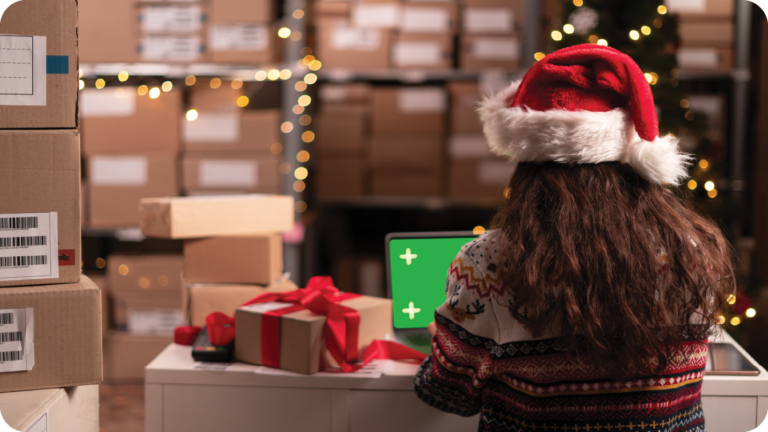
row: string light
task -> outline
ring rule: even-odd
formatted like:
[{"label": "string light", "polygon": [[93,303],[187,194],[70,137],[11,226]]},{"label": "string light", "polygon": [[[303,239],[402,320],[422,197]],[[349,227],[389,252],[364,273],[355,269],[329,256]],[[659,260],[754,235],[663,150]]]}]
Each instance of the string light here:
[{"label": "string light", "polygon": [[255,73],[255,79],[258,81],[264,81],[267,77],[267,73],[266,71],[260,70]]},{"label": "string light", "polygon": [[302,33],[297,31],[298,32],[293,32],[290,37],[290,39],[294,41],[298,41],[301,40],[302,36],[303,36]]},{"label": "string light", "polygon": [[310,70],[314,71],[318,71],[322,66],[322,64],[321,62],[317,60],[312,60],[314,61],[310,62],[308,66]]},{"label": "string light", "polygon": [[306,211],[307,210],[307,206],[306,202],[300,200],[296,202],[295,207],[295,208],[297,212],[302,213]]},{"label": "string light", "polygon": [[191,109],[187,111],[186,116],[187,121],[195,121],[198,117],[198,111],[195,109]]},{"label": "string light", "polygon": [[150,286],[150,281],[146,278],[143,277],[139,279],[138,284],[140,288],[144,289],[148,289]]},{"label": "string light", "polygon": [[538,52],[534,54],[534,58],[536,61],[540,61],[544,59],[546,55],[545,54],[541,52]]},{"label": "string light", "polygon": [[303,180],[307,178],[308,174],[308,172],[307,168],[303,167],[298,167],[294,172],[294,174],[295,178],[299,180]]},{"label": "string light", "polygon": [[303,95],[298,98],[298,104],[304,107],[310,105],[311,101],[311,97],[308,95]]},{"label": "string light", "polygon": [[556,41],[561,41],[562,39],[562,34],[560,31],[556,30],[555,30],[551,32],[551,38]]},{"label": "string light", "polygon": [[662,20],[658,18],[655,18],[653,22],[654,27],[659,28],[663,27],[662,26]]},{"label": "string light", "polygon": [[282,80],[286,80],[290,78],[291,78],[292,74],[290,69],[283,69],[280,73],[280,75],[279,75]]},{"label": "string light", "polygon": [[306,115],[302,115],[299,119],[299,123],[303,126],[307,126],[311,123],[312,119],[310,115],[304,114]]},{"label": "string light", "polygon": [[106,266],[106,262],[104,258],[103,258],[100,257],[95,260],[95,264],[97,268],[102,269]]},{"label": "string light", "polygon": [[646,36],[651,34],[651,28],[648,26],[642,26],[641,29],[642,34],[646,35]]},{"label": "string light", "polygon": [[304,17],[304,11],[300,9],[298,9],[294,11],[292,15],[295,19],[300,19]]},{"label": "string light", "polygon": [[287,122],[282,123],[281,127],[281,131],[286,134],[291,132],[293,129],[293,124],[289,121],[285,121]]},{"label": "string light", "polygon": [[138,95],[142,96],[147,94],[149,90],[147,85],[140,85],[137,89],[137,91]]},{"label": "string light", "polygon": [[588,37],[590,43],[595,44],[598,42],[599,38],[595,35],[590,35],[589,38]]},{"label": "string light", "polygon": [[303,182],[305,181],[298,180],[294,182],[293,187],[294,191],[298,192],[302,192],[305,190],[306,186],[307,185]]},{"label": "string light", "polygon": [[698,164],[701,169],[706,172],[709,168],[709,162],[705,159],[701,159]]},{"label": "string light", "polygon": [[218,89],[221,85],[221,79],[217,78],[212,78],[209,84],[212,89]]},{"label": "string light", "polygon": [[730,324],[734,326],[738,326],[741,322],[741,319],[738,317],[733,317],[730,322]]},{"label": "string light", "polygon": [[197,80],[195,76],[193,75],[188,75],[185,79],[185,84],[188,86],[194,86]]},{"label": "string light", "polygon": [[736,296],[734,294],[730,294],[727,299],[727,303],[731,305],[735,304],[736,300]]},{"label": "string light", "polygon": [[682,99],[680,103],[680,107],[683,108],[689,108],[689,101],[686,99]]},{"label": "string light", "polygon": [[317,81],[317,75],[313,73],[308,73],[304,78],[304,82],[309,85],[315,84]]},{"label": "string light", "polygon": [[161,87],[163,92],[169,92],[172,90],[173,86],[172,82],[170,81],[165,81],[162,85]]},{"label": "string light", "polygon": [[656,85],[658,81],[658,74],[654,72],[651,72],[650,74],[652,78],[650,82],[651,85]]},{"label": "string light", "polygon": [[[710,181],[706,181],[704,185],[705,190],[710,191],[714,190],[715,189],[715,185],[714,182]],[[730,297],[729,298],[730,300]]]},{"label": "string light", "polygon": [[695,190],[696,189],[698,185],[696,181],[692,179],[687,183],[688,188],[691,190]]},{"label": "string light", "polygon": [[724,316],[719,316],[717,319],[719,324],[721,325],[725,323],[726,319]]},{"label": "string light", "polygon": [[149,91],[149,95],[151,99],[156,99],[160,96],[161,92],[160,88],[156,87],[154,87]]},{"label": "string light", "polygon": [[717,190],[715,189],[712,190],[707,193],[707,195],[711,198],[715,198],[718,194]]},{"label": "string light", "polygon": [[313,60],[314,62],[315,58],[313,55],[306,55],[301,61],[304,65],[309,65]]},{"label": "string light", "polygon": [[284,175],[290,173],[291,171],[291,166],[289,163],[285,162],[279,166],[279,172]]},{"label": "string light", "polygon": [[638,31],[636,30],[631,30],[629,33],[629,37],[633,40],[637,41],[640,37],[640,35]]},{"label": "string light", "polygon": [[159,285],[163,286],[167,286],[169,283],[169,279],[168,277],[164,275],[160,275],[158,278],[158,281]]},{"label": "string light", "polygon": [[79,81],[79,90],[83,90],[85,86],[85,82],[81,79]]},{"label": "string light", "polygon": [[101,89],[105,87],[105,83],[106,84],[104,79],[103,79],[100,78],[95,81],[95,86],[97,89]]},{"label": "string light", "polygon": [[83,73],[82,69],[78,69],[78,78],[82,78],[83,77]]},{"label": "string light", "polygon": [[302,133],[302,141],[306,143],[311,143],[315,138],[315,133],[311,131],[306,131]]},{"label": "string light", "polygon": [[293,113],[299,115],[303,113],[305,109],[304,108],[303,106],[299,105],[295,105],[292,109]]},{"label": "string light", "polygon": [[303,81],[298,81],[295,85],[295,90],[299,92],[302,92],[306,90],[307,88],[307,83]]},{"label": "string light", "polygon": [[578,7],[581,7],[583,4],[583,0],[573,0],[573,4]]},{"label": "string light", "polygon": [[270,148],[271,152],[274,154],[279,154],[281,153],[283,148],[281,144],[279,143],[273,143]]},{"label": "string light", "polygon": [[242,108],[246,107],[249,103],[249,98],[246,96],[243,95],[238,97],[236,103],[238,107]]},{"label": "string light", "polygon": [[276,69],[271,69],[267,74],[267,78],[271,81],[276,81],[280,76],[280,71]]},{"label": "string light", "polygon": [[240,79],[234,79],[231,83],[231,87],[236,90],[242,88],[243,84],[243,81]]},{"label": "string light", "polygon": [[745,315],[749,318],[752,318],[756,316],[756,311],[754,308],[750,308],[745,311]]},{"label": "string light", "polygon": [[644,76],[649,84],[653,79],[652,75],[649,73],[645,73]]},{"label": "string light", "polygon": [[128,72],[126,71],[122,71],[118,73],[118,79],[120,82],[124,82],[128,80],[129,78],[130,77]]},{"label": "string light", "polygon": [[283,27],[278,30],[278,35],[279,37],[284,39],[289,37],[291,35],[291,31],[290,29],[286,27]]},{"label": "string light", "polygon": [[128,266],[124,264],[122,264],[118,267],[118,271],[120,275],[126,276],[129,272],[130,271]]},{"label": "string light", "polygon": [[309,152],[305,150],[300,150],[297,154],[296,158],[298,162],[304,163],[310,160],[310,156]]},{"label": "string light", "polygon": [[664,15],[667,13],[667,9],[666,6],[662,5],[661,5],[659,6],[658,6],[657,10],[659,14]]},{"label": "string light", "polygon": [[475,235],[479,235],[483,234],[486,231],[484,227],[480,226],[477,226],[473,228],[473,234]]},{"label": "string light", "polygon": [[607,40],[603,39],[599,39],[597,43],[597,45],[604,46],[608,46],[608,44]]},{"label": "string light", "polygon": [[685,118],[689,121],[690,121],[694,120],[695,116],[693,112],[691,111],[687,111],[685,115]]},{"label": "string light", "polygon": [[563,27],[563,31],[567,34],[573,34],[575,30],[574,26],[570,24],[565,24]]}]

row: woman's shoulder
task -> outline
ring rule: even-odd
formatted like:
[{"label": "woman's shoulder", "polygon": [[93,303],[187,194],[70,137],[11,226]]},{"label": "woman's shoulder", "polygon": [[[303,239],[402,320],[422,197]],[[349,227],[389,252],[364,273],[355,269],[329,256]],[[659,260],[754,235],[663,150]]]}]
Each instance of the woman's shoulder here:
[{"label": "woman's shoulder", "polygon": [[472,267],[474,271],[484,276],[496,277],[499,271],[498,264],[499,230],[489,230],[462,246],[460,251],[455,260],[460,260],[465,267]]}]

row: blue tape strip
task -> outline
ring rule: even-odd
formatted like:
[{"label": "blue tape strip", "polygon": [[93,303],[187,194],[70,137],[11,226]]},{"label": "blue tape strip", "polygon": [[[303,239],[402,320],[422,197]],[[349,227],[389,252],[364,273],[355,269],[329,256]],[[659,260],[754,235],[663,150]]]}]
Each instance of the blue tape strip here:
[{"label": "blue tape strip", "polygon": [[47,74],[69,74],[69,60],[68,56],[64,56],[48,55],[47,58],[46,68]]}]

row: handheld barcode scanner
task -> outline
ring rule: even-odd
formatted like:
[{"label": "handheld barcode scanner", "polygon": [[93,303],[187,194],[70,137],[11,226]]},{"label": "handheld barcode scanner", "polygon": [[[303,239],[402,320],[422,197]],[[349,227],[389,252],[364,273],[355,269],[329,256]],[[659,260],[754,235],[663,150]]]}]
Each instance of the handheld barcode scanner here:
[{"label": "handheld barcode scanner", "polygon": [[225,363],[231,361],[234,348],[234,340],[225,346],[216,346],[211,343],[208,335],[207,326],[204,326],[197,338],[192,348],[192,356],[195,361],[206,362],[220,362]]}]

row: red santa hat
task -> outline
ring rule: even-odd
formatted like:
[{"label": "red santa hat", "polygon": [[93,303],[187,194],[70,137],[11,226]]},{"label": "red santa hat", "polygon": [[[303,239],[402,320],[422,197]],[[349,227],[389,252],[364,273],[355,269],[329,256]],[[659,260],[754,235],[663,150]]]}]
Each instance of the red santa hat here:
[{"label": "red santa hat", "polygon": [[528,161],[536,162],[551,161],[566,163],[591,164],[612,161],[627,163],[641,176],[650,182],[678,185],[686,176],[691,157],[678,151],[678,140],[672,136],[659,137],[657,116],[650,85],[637,64],[628,56],[612,48],[589,44],[584,44],[562,49],[548,55],[529,70],[521,81],[513,82],[509,88],[484,100],[479,109],[485,133],[492,151],[508,158],[514,163]]}]

